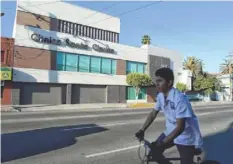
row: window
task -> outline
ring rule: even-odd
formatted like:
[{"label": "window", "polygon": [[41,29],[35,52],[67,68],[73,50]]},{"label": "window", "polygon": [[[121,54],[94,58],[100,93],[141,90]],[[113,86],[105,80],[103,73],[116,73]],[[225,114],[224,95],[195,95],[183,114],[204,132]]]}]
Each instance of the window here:
[{"label": "window", "polygon": [[78,55],[70,54],[66,54],[66,66],[65,70],[68,71],[78,71]]},{"label": "window", "polygon": [[[127,100],[136,100],[136,92],[134,88],[132,87],[127,87],[127,92],[126,90],[127,94]],[[147,93],[146,92],[146,88],[141,88],[140,92],[138,96],[138,100],[145,100],[146,98]]]},{"label": "window", "polygon": [[101,30],[101,36],[102,40],[105,40],[104,35],[104,30]]},{"label": "window", "polygon": [[81,27],[78,23],[77,28],[78,31],[76,32],[78,32],[77,35],[81,35]]},{"label": "window", "polygon": [[137,72],[137,64],[134,62],[127,62],[127,72],[126,70],[127,74],[129,73],[136,72]]},{"label": "window", "polygon": [[90,27],[86,27],[87,32],[86,33],[87,35],[85,36],[90,37]]},{"label": "window", "polygon": [[91,57],[91,68],[90,72],[96,73],[100,73],[101,59],[102,58],[96,57]]},{"label": "window", "polygon": [[79,58],[79,71],[82,72],[89,72],[90,60],[90,56],[80,55]]},{"label": "window", "polygon": [[137,67],[138,65],[137,70],[137,72],[142,73],[146,72],[144,70],[144,66],[146,65],[142,64],[138,64]]},{"label": "window", "polygon": [[66,58],[65,53],[61,52],[59,52],[58,51],[56,60],[57,66],[57,70],[65,71],[65,65],[66,61],[65,56]]},{"label": "window", "polygon": [[106,34],[107,36],[106,37],[106,41],[109,41],[109,32],[107,30]]},{"label": "window", "polygon": [[101,73],[106,74],[111,74],[111,59],[102,58]]},{"label": "window", "polygon": [[127,75],[129,73],[136,72],[141,73],[145,73],[145,64],[143,63],[133,62],[127,61],[127,69],[126,67],[127,71],[126,69]]},{"label": "window", "polygon": [[111,73],[115,75],[116,73],[116,60],[112,60],[112,62]]},{"label": "window", "polygon": [[1,62],[4,62],[5,60],[5,51],[1,50]]}]

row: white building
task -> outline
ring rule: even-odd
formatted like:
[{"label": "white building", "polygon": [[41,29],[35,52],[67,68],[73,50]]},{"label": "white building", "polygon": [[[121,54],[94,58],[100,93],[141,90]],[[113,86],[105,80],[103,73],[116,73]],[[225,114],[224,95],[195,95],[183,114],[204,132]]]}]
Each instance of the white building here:
[{"label": "white building", "polygon": [[[126,77],[127,73],[134,72],[149,73],[150,75],[157,69],[163,67],[171,67],[174,71],[177,80],[178,71],[176,71],[182,64],[182,56],[176,52],[165,49],[154,47],[148,49],[123,45],[119,43],[120,26],[120,19],[115,17],[109,19],[105,19],[112,16],[101,13],[95,14],[91,16],[95,11],[70,4],[66,2],[59,2],[55,1],[50,3],[20,0],[17,4],[17,11],[14,29],[15,39],[15,48],[13,78],[12,95],[12,100],[13,104],[47,104],[106,103],[122,103],[135,101],[135,92],[132,87],[128,86],[126,82]],[[156,93],[154,87],[143,88],[139,98],[141,102],[153,102]]]}]

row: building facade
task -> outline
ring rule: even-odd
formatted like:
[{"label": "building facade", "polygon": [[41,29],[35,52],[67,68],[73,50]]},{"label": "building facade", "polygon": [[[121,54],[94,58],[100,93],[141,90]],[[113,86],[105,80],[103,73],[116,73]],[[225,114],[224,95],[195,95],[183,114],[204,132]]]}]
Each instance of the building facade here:
[{"label": "building facade", "polygon": [[11,103],[12,94],[11,96],[12,83],[12,69],[13,59],[13,55],[14,39],[1,37],[1,74],[0,78],[1,82],[1,104],[6,105],[12,104]]},{"label": "building facade", "polygon": [[[159,52],[150,53],[147,49],[139,47],[135,47],[119,44],[120,26],[120,19],[113,17],[110,20],[105,18],[112,17],[103,13],[93,14],[97,12],[64,2],[56,2],[49,4],[38,5],[34,4],[43,2],[21,1],[17,2],[17,11],[14,29],[15,41],[14,54],[14,63],[12,93],[12,104],[67,104],[90,103],[124,103],[134,101],[136,98],[134,89],[126,84],[126,75],[131,72],[149,73],[151,76],[155,70],[162,67],[173,67],[171,60],[168,56],[164,56]],[[154,87],[142,88],[139,98],[139,102],[154,102],[156,93]]]}]

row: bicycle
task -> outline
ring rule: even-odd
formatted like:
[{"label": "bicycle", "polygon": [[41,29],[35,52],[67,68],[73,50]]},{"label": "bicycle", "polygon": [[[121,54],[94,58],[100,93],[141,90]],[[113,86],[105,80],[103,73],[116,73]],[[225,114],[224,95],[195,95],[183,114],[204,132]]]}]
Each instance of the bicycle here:
[{"label": "bicycle", "polygon": [[[150,149],[151,143],[145,139],[143,139],[143,140],[139,142],[144,144],[143,145],[145,148],[145,154],[143,158],[141,158],[140,153],[141,143],[138,150],[138,154],[139,158],[142,162],[142,164],[149,164],[151,162],[157,162],[153,160],[152,161],[151,147]],[[197,151],[195,151],[196,162],[193,161],[193,164],[220,164],[219,162],[210,160],[206,160],[202,162],[200,161],[202,160],[200,156],[202,153],[203,152],[199,150],[201,149],[197,149]],[[166,158],[169,162],[172,161],[182,160],[179,158]]]}]

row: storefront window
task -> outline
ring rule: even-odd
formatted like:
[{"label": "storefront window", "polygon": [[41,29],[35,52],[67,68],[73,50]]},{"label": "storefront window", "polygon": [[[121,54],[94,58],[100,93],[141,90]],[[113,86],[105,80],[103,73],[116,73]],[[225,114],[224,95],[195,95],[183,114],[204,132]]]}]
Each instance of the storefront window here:
[{"label": "storefront window", "polygon": [[[136,100],[136,92],[134,88],[132,87],[127,87],[127,100]],[[145,100],[146,98],[147,93],[146,92],[146,88],[141,88],[140,92],[138,96],[138,100]]]}]

